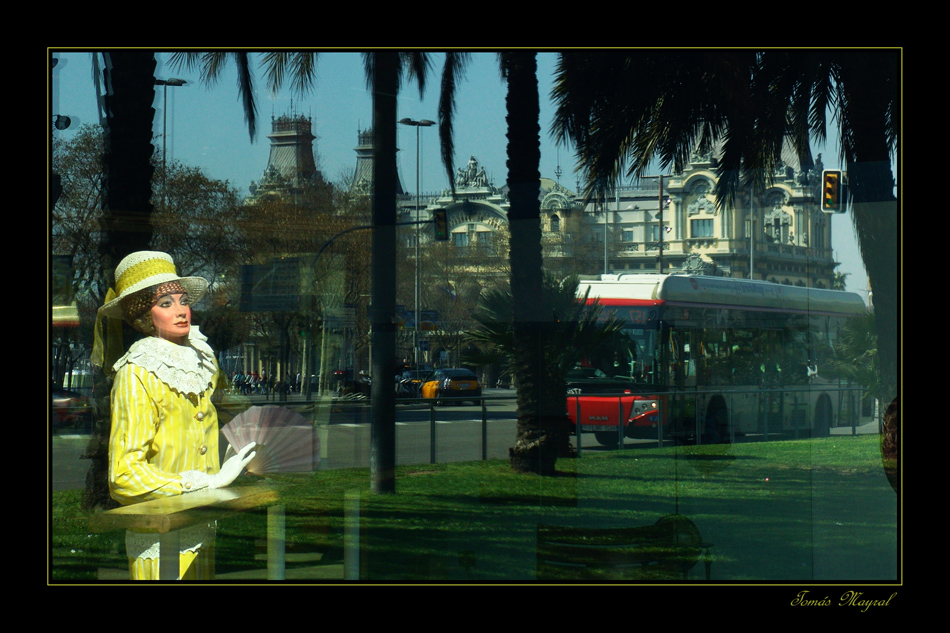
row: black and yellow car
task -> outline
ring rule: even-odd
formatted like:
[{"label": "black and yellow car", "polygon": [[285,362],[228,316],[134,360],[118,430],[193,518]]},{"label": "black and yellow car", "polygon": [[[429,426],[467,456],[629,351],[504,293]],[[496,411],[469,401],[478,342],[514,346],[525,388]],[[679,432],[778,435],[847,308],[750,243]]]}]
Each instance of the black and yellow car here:
[{"label": "black and yellow car", "polygon": [[481,386],[476,376],[471,370],[463,368],[435,369],[431,375],[422,385],[421,394],[423,398],[433,398],[439,400],[443,399],[460,404],[465,400],[471,400],[475,405],[479,404],[482,393]]}]

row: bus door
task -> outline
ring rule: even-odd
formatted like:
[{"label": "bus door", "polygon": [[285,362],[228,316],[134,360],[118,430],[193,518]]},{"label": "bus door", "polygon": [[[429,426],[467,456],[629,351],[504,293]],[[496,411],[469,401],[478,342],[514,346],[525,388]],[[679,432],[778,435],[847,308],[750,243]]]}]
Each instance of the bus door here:
[{"label": "bus door", "polygon": [[665,343],[667,382],[672,391],[669,401],[670,417],[674,433],[684,439],[695,439],[697,435],[698,412],[700,408],[695,390],[697,383],[697,333],[689,329],[671,327],[663,332]]}]

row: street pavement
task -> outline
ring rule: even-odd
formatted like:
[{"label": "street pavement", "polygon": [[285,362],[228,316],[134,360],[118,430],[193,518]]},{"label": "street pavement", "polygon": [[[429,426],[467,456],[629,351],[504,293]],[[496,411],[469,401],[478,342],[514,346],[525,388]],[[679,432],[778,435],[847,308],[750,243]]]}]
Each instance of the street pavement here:
[{"label": "street pavement", "polygon": [[[396,401],[397,465],[436,462],[475,461],[482,458],[482,408],[470,405],[429,408],[431,403]],[[339,400],[329,396],[307,399],[300,394],[289,394],[285,401],[256,394],[247,399],[252,406],[275,405],[286,406],[315,421],[321,442],[321,469],[368,467],[370,447],[370,410],[368,403]],[[89,444],[89,435],[64,432],[52,436],[50,452],[50,483],[53,491],[84,488],[89,461],[82,457]],[[488,443],[484,452],[489,459],[506,457],[515,437],[514,391],[505,389],[486,389],[485,426]]]}]

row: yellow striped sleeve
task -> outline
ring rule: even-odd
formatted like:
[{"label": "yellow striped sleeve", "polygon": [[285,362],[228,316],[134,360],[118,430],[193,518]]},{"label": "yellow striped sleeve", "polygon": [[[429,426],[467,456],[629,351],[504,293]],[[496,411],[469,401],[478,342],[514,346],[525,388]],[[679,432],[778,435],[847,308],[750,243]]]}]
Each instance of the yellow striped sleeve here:
[{"label": "yellow striped sleeve", "polygon": [[163,447],[156,445],[159,424],[163,424],[163,434],[169,434],[161,443],[166,446],[182,446],[181,425],[163,419],[163,400],[168,390],[153,374],[128,363],[117,372],[112,392],[111,412],[112,416],[109,452],[110,467],[109,482],[111,496],[124,505],[162,497],[181,495],[179,469],[164,470],[162,462]]}]

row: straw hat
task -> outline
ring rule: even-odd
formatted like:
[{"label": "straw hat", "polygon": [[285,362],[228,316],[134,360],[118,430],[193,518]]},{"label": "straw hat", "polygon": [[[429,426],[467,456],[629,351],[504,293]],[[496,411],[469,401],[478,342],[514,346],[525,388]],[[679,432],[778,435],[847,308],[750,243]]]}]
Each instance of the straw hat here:
[{"label": "straw hat", "polygon": [[188,294],[191,301],[196,302],[204,295],[208,286],[208,281],[200,277],[179,277],[172,258],[167,253],[152,251],[139,251],[126,256],[118,265],[115,272],[115,289],[116,297],[99,308],[98,314],[118,319],[123,319],[122,301],[139,291],[147,288],[172,281],[179,282]]}]

